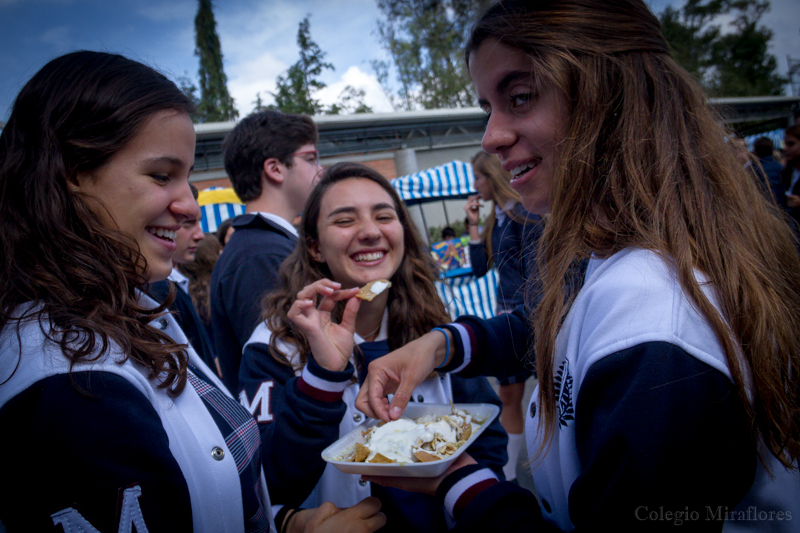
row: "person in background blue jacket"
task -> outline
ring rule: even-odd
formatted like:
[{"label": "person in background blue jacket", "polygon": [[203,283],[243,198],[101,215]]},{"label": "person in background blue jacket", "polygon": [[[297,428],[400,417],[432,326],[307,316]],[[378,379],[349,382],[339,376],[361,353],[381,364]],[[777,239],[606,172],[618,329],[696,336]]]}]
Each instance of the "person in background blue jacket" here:
[{"label": "person in background blue jacket", "polygon": [[245,205],[246,214],[235,217],[232,223],[234,230],[212,272],[210,291],[213,340],[225,385],[234,393],[238,390],[238,372],[243,346],[259,322],[261,298],[276,286],[278,268],[295,247],[298,233],[291,223],[302,209],[321,168],[315,145],[319,137],[316,126],[310,117],[273,111],[259,111],[251,114],[240,121],[226,137],[223,147],[224,165],[236,194]]},{"label": "person in background blue jacket", "polygon": [[[444,508],[434,497],[360,483],[358,476],[341,472],[321,459],[322,450],[366,421],[364,415],[352,406],[368,364],[450,318],[434,287],[436,267],[423,250],[422,241],[394,188],[380,173],[356,163],[339,163],[329,168],[311,194],[303,212],[299,244],[280,269],[280,285],[263,302],[263,319],[245,346],[240,373],[240,400],[249,407],[259,424],[267,482],[278,521],[293,507],[314,507],[327,500],[340,507],[353,505],[371,494],[379,498],[388,521],[385,531],[443,531],[448,525]],[[413,393],[413,401],[440,404],[455,403],[501,403],[485,378],[468,379],[431,374]],[[496,419],[468,449],[475,459],[501,476],[506,459],[506,434]],[[353,297],[361,286],[376,280],[388,280],[392,285],[369,301]]]},{"label": "person in background blue jacket", "polygon": [[774,157],[774,142],[768,137],[763,136],[758,138],[754,141],[753,148],[753,153],[758,158],[763,173],[759,170],[758,175],[764,179],[769,186],[770,192],[778,205],[784,205],[786,201],[785,194],[785,190],[782,183],[781,175],[783,167]]},{"label": "person in background blue jacket", "polygon": [[[548,216],[540,247],[540,266],[541,296],[534,314],[514,313],[486,320],[466,316],[427,334],[372,363],[355,405],[369,415],[388,421],[401,416],[414,386],[434,369],[466,375],[503,375],[521,353],[534,359],[538,382],[527,411],[525,432],[536,495],[498,479],[463,453],[443,475],[435,479],[367,478],[371,482],[436,494],[457,520],[456,531],[595,531],[610,527],[619,531],[796,531],[800,507],[800,391],[796,374],[800,364],[800,263],[791,231],[778,207],[760,189],[726,141],[730,134],[712,111],[699,84],[672,59],[658,20],[642,0],[499,0],[480,14],[467,42],[466,59],[480,105],[489,116],[481,147],[499,157],[528,211]],[[569,286],[572,269],[588,258],[580,283]]]},{"label": "person in background blue jacket", "polygon": [[[497,268],[496,314],[507,313],[525,303],[525,279],[536,276],[536,250],[543,227],[542,217],[527,212],[522,205],[520,196],[510,185],[511,175],[502,169],[498,158],[481,150],[472,159],[474,186],[479,194],[470,196],[464,207],[468,223],[470,240],[469,249],[473,275],[480,278],[492,267]],[[519,456],[523,440],[523,418],[522,405],[525,389],[525,382],[532,374],[531,369],[523,369],[520,374],[503,379],[499,384],[499,395],[503,404],[500,420],[509,435],[508,455],[510,459],[503,471],[507,480],[515,479]],[[491,208],[485,222],[483,232],[479,233],[479,211],[482,202],[491,202]]]}]

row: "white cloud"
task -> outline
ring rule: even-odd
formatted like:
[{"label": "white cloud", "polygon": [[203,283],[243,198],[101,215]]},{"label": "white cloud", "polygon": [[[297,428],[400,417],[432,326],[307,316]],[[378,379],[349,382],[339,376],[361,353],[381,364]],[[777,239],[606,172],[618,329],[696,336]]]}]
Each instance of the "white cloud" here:
[{"label": "white cloud", "polygon": [[265,105],[273,102],[273,98],[269,93],[275,91],[275,81],[278,76],[287,69],[288,65],[277,58],[270,52],[265,52],[259,56],[241,63],[237,63],[231,66],[230,72],[226,72],[228,79],[228,89],[234,99],[241,118],[252,112],[258,92]]},{"label": "white cloud", "polygon": [[358,66],[350,66],[340,79],[316,93],[315,97],[322,103],[327,106],[339,101],[339,97],[342,92],[348,85],[358,90],[364,90],[365,94],[364,103],[377,113],[393,111],[391,104],[385,95],[377,79],[374,74],[364,73]]}]

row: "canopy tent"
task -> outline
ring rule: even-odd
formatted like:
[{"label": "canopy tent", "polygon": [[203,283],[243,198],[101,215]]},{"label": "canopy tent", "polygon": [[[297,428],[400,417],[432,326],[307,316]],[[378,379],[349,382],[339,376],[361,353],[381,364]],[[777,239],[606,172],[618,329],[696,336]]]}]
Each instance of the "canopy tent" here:
[{"label": "canopy tent", "polygon": [[401,197],[408,206],[437,200],[450,199],[466,199],[468,195],[477,193],[473,186],[474,180],[472,165],[454,159],[449,163],[412,174],[396,178],[390,181]]},{"label": "canopy tent", "polygon": [[[391,180],[392,184],[406,205],[411,206],[436,201],[463,199],[477,192],[474,188],[474,176],[471,164],[455,160],[449,163]],[[443,276],[436,283],[436,289],[446,306],[448,311],[453,319],[465,314],[469,314],[487,318],[494,316],[496,307],[497,272],[492,268],[487,274],[479,278],[469,275],[454,277]],[[424,212],[420,210],[425,225]]]},{"label": "canopy tent", "polygon": [[198,192],[198,204],[200,205],[202,214],[201,226],[204,233],[214,232],[224,220],[245,213],[245,207],[236,195],[232,188],[213,187]]}]

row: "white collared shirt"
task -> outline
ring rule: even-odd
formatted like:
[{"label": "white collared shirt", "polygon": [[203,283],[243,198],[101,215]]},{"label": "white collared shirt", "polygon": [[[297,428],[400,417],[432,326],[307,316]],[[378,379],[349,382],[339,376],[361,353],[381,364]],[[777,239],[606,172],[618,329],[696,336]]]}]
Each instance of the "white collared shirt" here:
[{"label": "white collared shirt", "polygon": [[296,228],[288,221],[279,216],[275,215],[271,213],[263,212],[254,212],[251,214],[256,214],[261,216],[266,219],[271,221],[290,232],[293,235],[298,238],[300,238]]},{"label": "white collared shirt", "polygon": [[172,281],[181,289],[188,295],[188,291],[189,279],[180,272],[174,266],[168,278],[171,282]]}]

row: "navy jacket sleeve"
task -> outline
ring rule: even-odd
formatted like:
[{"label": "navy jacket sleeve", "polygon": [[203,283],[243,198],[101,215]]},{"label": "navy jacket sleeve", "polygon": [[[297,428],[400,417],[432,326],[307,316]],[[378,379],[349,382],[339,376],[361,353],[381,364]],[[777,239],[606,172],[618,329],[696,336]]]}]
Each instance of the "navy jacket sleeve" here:
[{"label": "navy jacket sleeve", "polygon": [[222,366],[224,383],[233,391],[237,390],[237,380],[242,348],[252,334],[259,321],[261,310],[261,301],[264,295],[274,288],[278,269],[285,256],[268,253],[254,253],[245,260],[233,265],[219,277],[217,286],[212,288],[216,301],[213,305],[212,314],[215,348]]},{"label": "navy jacket sleeve", "polygon": [[[665,343],[648,343],[607,356],[590,367],[579,391],[575,411],[578,452],[582,471],[569,490],[570,517],[577,531],[595,531],[602,526],[612,525],[621,531],[658,530],[719,531],[723,528],[716,509],[732,509],[746,494],[754,479],[757,457],[744,412],[733,385],[727,377],[673,345]],[[543,500],[540,507],[532,497],[511,483],[495,483],[473,497],[466,492],[459,506],[457,531],[540,531],[554,530],[541,514],[549,512],[549,503]],[[468,472],[457,471],[443,481],[439,496],[443,498]],[[667,511],[698,514],[665,518]]]},{"label": "navy jacket sleeve", "polygon": [[54,526],[52,515],[68,508],[74,509],[99,531],[118,531],[119,511],[125,489],[137,486],[142,490],[138,500],[146,526],[150,532],[192,531],[192,514],[189,494],[185,479],[169,448],[168,437],[157,414],[148,400],[132,385],[121,377],[106,372],[76,372],[71,375],[57,375],[40,381],[13,399],[0,410],[0,425],[9,437],[13,434],[13,448],[21,451],[21,457],[5,461],[2,472],[4,495],[0,500],[0,519],[8,531],[62,531],[62,525]]},{"label": "navy jacket sleeve", "polygon": [[441,369],[445,372],[458,371],[459,375],[466,377],[483,376],[492,376],[502,379],[523,374],[532,370],[526,361],[531,337],[524,308],[520,307],[511,312],[488,319],[467,315],[458,318],[455,325],[444,325],[451,332],[454,340],[454,354],[447,366]]},{"label": "navy jacket sleeve", "polygon": [[[339,438],[339,424],[347,409],[341,394],[326,394],[310,386],[288,366],[280,363],[273,358],[268,345],[261,343],[251,343],[245,348],[240,369],[240,400],[255,416],[261,434],[263,466],[272,503],[298,507],[307,498],[321,477],[326,465],[321,456],[322,451]],[[328,372],[309,358],[308,370],[324,379],[335,382],[348,383],[355,371],[351,364],[342,372]]]},{"label": "navy jacket sleeve", "polygon": [[297,239],[258,215],[248,214],[237,217],[233,224],[236,230],[212,271],[211,284],[211,309],[214,347],[222,370],[222,381],[233,394],[239,390],[238,379],[242,350],[258,323],[261,313],[261,302],[264,295],[276,286],[279,267],[294,249]]},{"label": "navy jacket sleeve", "polygon": [[468,247],[472,272],[475,277],[480,277],[485,275],[488,271],[488,259],[483,242],[482,241],[478,243],[470,243]]}]

